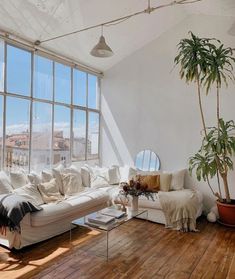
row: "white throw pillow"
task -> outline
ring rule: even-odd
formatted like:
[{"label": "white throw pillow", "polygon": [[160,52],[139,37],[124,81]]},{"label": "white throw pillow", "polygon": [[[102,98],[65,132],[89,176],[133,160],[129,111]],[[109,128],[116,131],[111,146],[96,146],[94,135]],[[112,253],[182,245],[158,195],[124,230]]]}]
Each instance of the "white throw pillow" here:
[{"label": "white throw pillow", "polygon": [[138,171],[134,168],[127,165],[123,166],[125,167],[121,167],[119,168],[120,172],[120,182],[127,182],[127,183],[136,176],[137,172]]},{"label": "white throw pillow", "polygon": [[56,179],[55,178],[48,182],[42,183],[38,185],[38,189],[41,195],[43,200],[45,203],[56,202],[63,200],[63,196],[60,194],[59,189],[57,185]]},{"label": "white throw pillow", "polygon": [[12,172],[10,172],[10,177],[11,185],[12,185],[14,189],[16,189],[23,186],[27,184],[28,182],[27,176],[23,170],[22,171]]},{"label": "white throw pillow", "polygon": [[53,175],[52,175],[51,171],[47,170],[43,170],[41,173],[41,175],[42,183],[49,182],[53,179]]},{"label": "white throw pillow", "polygon": [[113,167],[109,168],[109,184],[113,185],[121,183],[120,182],[120,174],[119,167],[117,166],[111,166]]},{"label": "white throw pillow", "polygon": [[0,171],[0,194],[7,194],[12,192],[13,190],[13,188],[12,188],[10,180],[6,173],[4,171]]},{"label": "white throw pillow", "polygon": [[76,175],[77,182],[80,188],[82,185],[82,179],[81,174],[76,166],[72,165],[71,166],[66,168],[61,172],[64,174],[70,173],[75,174],[76,174]]},{"label": "white throw pillow", "polygon": [[165,173],[161,173],[160,176],[160,190],[166,192],[168,192],[170,190],[172,178],[172,174]]},{"label": "white throw pillow", "polygon": [[172,173],[172,178],[171,183],[170,190],[180,190],[184,189],[184,181],[185,177],[186,169],[181,169],[183,170],[176,171]]},{"label": "white throw pillow", "polygon": [[70,196],[78,193],[84,190],[84,188],[81,183],[80,184],[77,178],[77,174],[73,173],[62,173],[61,175],[63,186],[63,192],[65,196]]},{"label": "white throw pillow", "polygon": [[85,167],[81,167],[81,172],[82,182],[83,186],[88,187],[90,187],[90,172],[88,167],[84,166]]},{"label": "white throw pillow", "polygon": [[38,190],[36,185],[31,184],[27,184],[27,185],[21,187],[14,190],[14,194],[15,193],[19,195],[23,196],[28,199],[27,200],[32,202],[37,205],[41,205],[44,204],[44,201],[43,201],[41,196]]},{"label": "white throw pillow", "polygon": [[90,184],[92,188],[102,186],[108,186],[109,184],[109,169],[107,168],[94,167],[96,168],[91,168],[90,177]]},{"label": "white throw pillow", "polygon": [[31,173],[27,175],[27,177],[30,183],[36,185],[40,184],[41,182],[42,184],[42,179],[37,173],[33,172],[31,172]]},{"label": "white throw pillow", "polygon": [[52,168],[52,173],[54,178],[56,179],[56,182],[59,188],[60,193],[63,194],[63,185],[61,175],[61,173],[59,169],[54,168],[53,170]]}]

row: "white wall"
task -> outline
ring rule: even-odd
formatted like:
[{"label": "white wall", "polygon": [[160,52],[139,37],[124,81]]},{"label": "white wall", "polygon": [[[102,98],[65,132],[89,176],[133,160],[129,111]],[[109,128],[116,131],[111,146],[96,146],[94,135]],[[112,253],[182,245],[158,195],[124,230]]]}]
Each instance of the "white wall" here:
[{"label": "white wall", "polygon": [[[229,36],[228,31],[235,20],[235,18],[196,15],[189,17],[154,41],[136,52],[106,72],[102,84],[102,140],[101,145],[103,165],[118,164],[132,164],[137,152],[148,147],[156,152],[160,157],[163,170],[174,170],[187,167],[187,161],[190,155],[194,154],[199,148],[201,141],[200,131],[201,125],[195,85],[187,85],[179,79],[178,68],[173,70],[173,61],[177,51],[176,46],[180,39],[186,37],[189,30],[200,36],[215,37],[222,40],[226,45],[235,47],[235,37]],[[220,93],[223,97],[221,112],[225,119],[235,119],[235,85]],[[214,91],[208,96],[203,99],[207,125],[215,124],[216,114],[216,102]],[[213,199],[207,186],[187,176],[187,183],[197,186],[203,193],[207,207],[211,206]],[[233,173],[229,184],[235,184],[235,174]],[[232,195],[235,199],[235,186]]]}]

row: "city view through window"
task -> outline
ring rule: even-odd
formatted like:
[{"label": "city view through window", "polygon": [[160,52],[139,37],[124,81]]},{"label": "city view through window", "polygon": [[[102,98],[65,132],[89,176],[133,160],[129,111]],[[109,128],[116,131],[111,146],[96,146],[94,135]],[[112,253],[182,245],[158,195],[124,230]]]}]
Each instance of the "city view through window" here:
[{"label": "city view through window", "polygon": [[78,161],[90,159],[97,159],[99,155],[99,120],[100,116],[99,105],[99,80],[97,76],[91,74],[54,61],[26,50],[7,44],[3,41],[0,41],[0,143],[0,161],[1,167],[9,170],[20,168],[29,169],[37,171],[47,168],[60,162],[68,164],[72,161]]}]

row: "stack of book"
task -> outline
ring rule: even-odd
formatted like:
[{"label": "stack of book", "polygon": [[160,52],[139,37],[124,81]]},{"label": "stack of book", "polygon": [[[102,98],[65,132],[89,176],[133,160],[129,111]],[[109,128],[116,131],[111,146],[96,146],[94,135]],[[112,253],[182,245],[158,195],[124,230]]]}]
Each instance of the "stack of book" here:
[{"label": "stack of book", "polygon": [[111,208],[107,208],[103,210],[98,214],[89,216],[86,223],[89,225],[97,226],[102,225],[108,225],[114,223],[116,218],[117,219],[123,217],[125,214],[125,212]]}]

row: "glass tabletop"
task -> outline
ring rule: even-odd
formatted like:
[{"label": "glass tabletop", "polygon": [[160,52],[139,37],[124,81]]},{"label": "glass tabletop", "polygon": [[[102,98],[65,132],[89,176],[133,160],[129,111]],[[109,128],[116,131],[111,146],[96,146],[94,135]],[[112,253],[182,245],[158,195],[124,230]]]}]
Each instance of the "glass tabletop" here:
[{"label": "glass tabletop", "polygon": [[[93,229],[95,228],[96,229],[106,231],[110,231],[115,228],[129,221],[130,220],[143,214],[146,214],[147,216],[147,210],[141,209],[140,209],[137,211],[132,211],[130,207],[125,208],[127,209],[126,212],[124,216],[119,218],[115,218],[113,221],[109,222],[106,224],[91,223],[89,220],[89,218],[94,218],[98,216],[102,215],[102,210],[101,210],[77,219],[72,221],[71,223],[72,225],[81,226]],[[108,208],[113,208],[111,207],[110,207]]]}]

